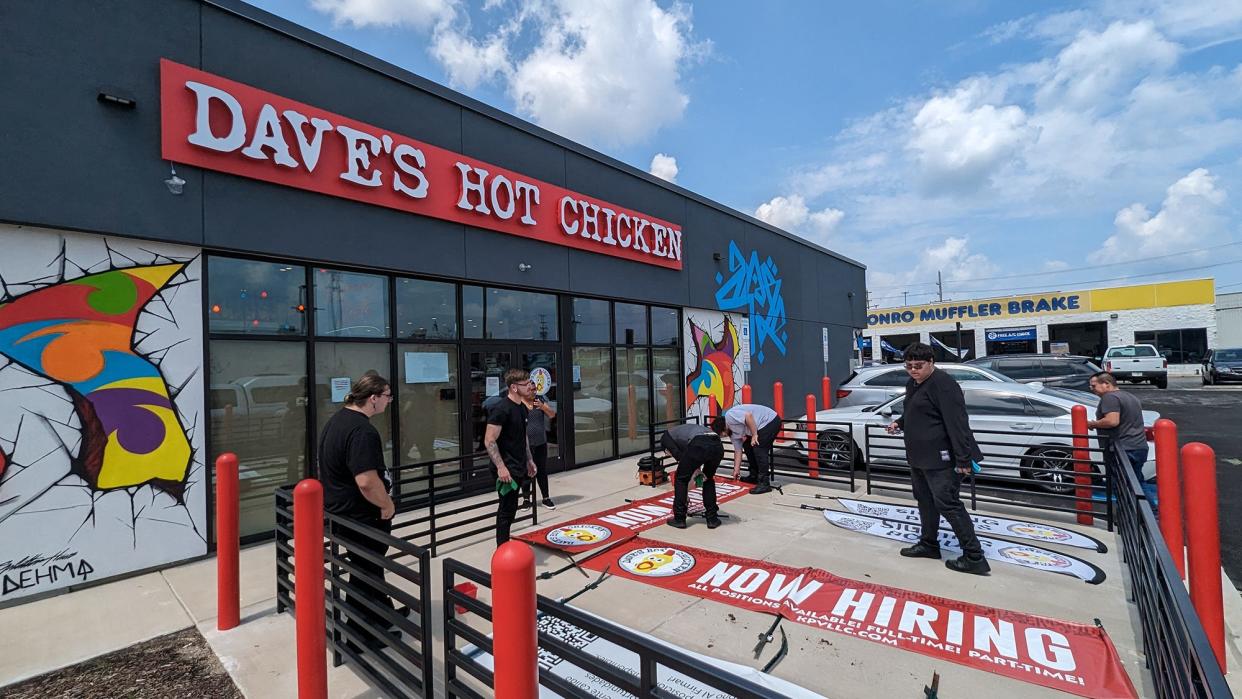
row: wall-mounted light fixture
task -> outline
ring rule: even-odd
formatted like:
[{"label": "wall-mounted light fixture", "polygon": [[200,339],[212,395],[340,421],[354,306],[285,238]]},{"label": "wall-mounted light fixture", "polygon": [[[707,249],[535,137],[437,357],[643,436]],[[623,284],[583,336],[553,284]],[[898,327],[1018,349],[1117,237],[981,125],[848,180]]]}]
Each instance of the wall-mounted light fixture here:
[{"label": "wall-mounted light fixture", "polygon": [[97,100],[102,103],[113,106],[126,109],[134,109],[136,106],[136,100],[131,96],[115,88],[107,87],[102,87],[97,94]]},{"label": "wall-mounted light fixture", "polygon": [[175,167],[170,162],[170,177],[163,181],[171,194],[176,195],[182,194],[187,181],[176,174]]},{"label": "wall-mounted light fixture", "polygon": [[1114,320],[1118,319],[1119,317],[1120,316],[1116,313],[1111,313],[1109,317]]},{"label": "wall-mounted light fixture", "polygon": [[713,252],[713,260],[715,261],[719,261],[723,260],[723,255],[719,252]]},{"label": "wall-mounted light fixture", "polygon": [[518,270],[521,272],[527,272],[531,270],[534,266],[523,262],[518,264]]}]

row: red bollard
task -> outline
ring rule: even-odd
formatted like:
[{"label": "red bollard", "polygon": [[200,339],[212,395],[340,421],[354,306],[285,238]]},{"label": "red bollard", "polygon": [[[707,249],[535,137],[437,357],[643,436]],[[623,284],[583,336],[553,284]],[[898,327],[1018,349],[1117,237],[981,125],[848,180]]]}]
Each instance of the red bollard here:
[{"label": "red bollard", "polygon": [[315,479],[304,479],[294,487],[294,536],[295,608],[297,651],[298,699],[325,699],[327,695],[324,571],[323,494],[321,483]]},{"label": "red bollard", "polygon": [[1071,411],[1071,418],[1074,452],[1075,491],[1077,518],[1078,524],[1093,525],[1093,510],[1091,484],[1091,467],[1089,463],[1087,417],[1086,408],[1081,405],[1074,405]]},{"label": "red bollard", "polygon": [[[775,381],[773,387],[773,408],[782,424],[784,419],[783,398],[783,384],[779,381]],[[778,438],[785,439],[786,437],[785,433],[782,431],[778,433]]]},{"label": "red bollard", "polygon": [[814,394],[806,394],[806,411],[809,476],[817,479],[819,475],[819,455],[816,422],[817,413],[816,406],[816,400]]},{"label": "red bollard", "polygon": [[505,651],[494,654],[494,690],[496,699],[536,699],[539,693],[537,654],[535,568],[533,552],[529,545],[519,541],[510,541],[500,545],[491,558],[493,642],[494,647]]},{"label": "red bollard", "polygon": [[824,409],[831,409],[832,405],[831,380],[829,376],[824,376],[821,381],[821,391],[823,402]]},{"label": "red bollard", "polygon": [[742,387],[742,404],[752,404],[752,387],[748,384],[744,384]]},{"label": "red bollard", "polygon": [[1183,580],[1186,576],[1185,565],[1184,533],[1182,516],[1181,485],[1178,460],[1178,440],[1176,423],[1163,417],[1154,423],[1155,451],[1157,467],[1157,494],[1159,502],[1159,518],[1161,532],[1174,563]]},{"label": "red bollard", "polygon": [[636,388],[634,385],[630,385],[627,392],[628,412],[628,438],[632,440],[636,439],[637,431],[637,409]]},{"label": "red bollard", "polygon": [[1182,446],[1181,459],[1184,476],[1184,501],[1189,505],[1185,512],[1190,596],[1223,673],[1227,670],[1224,641],[1223,600],[1220,553],[1220,540],[1215,455],[1210,446],[1195,442]]},{"label": "red bollard", "polygon": [[215,463],[216,497],[217,579],[217,629],[223,631],[234,628],[240,624],[239,558],[239,482],[238,457],[232,453],[224,453],[217,457]]},{"label": "red bollard", "polygon": [[665,411],[665,419],[671,421],[675,419],[675,411],[673,387],[672,384],[666,383],[663,390],[665,395],[666,410]]}]

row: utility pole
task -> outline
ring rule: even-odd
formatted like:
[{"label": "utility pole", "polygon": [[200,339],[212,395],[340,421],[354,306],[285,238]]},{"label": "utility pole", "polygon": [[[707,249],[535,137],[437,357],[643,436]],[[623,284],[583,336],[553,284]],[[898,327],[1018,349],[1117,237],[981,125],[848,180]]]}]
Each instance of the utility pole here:
[{"label": "utility pole", "polygon": [[908,304],[908,291],[903,291],[903,306],[907,306]]},{"label": "utility pole", "polygon": [[944,301],[943,287],[942,276],[940,271],[938,269],[937,277],[938,297],[940,302]]}]

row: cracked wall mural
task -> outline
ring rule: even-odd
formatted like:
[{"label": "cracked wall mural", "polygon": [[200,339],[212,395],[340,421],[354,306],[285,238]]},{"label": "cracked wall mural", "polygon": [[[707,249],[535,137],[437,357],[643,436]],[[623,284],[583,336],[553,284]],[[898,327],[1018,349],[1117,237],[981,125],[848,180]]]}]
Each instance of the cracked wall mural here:
[{"label": "cracked wall mural", "polygon": [[202,433],[203,379],[200,254],[193,248],[9,226],[0,228],[0,340],[0,603],[200,555],[206,552],[206,497]]},{"label": "cracked wall mural", "polygon": [[744,316],[708,310],[686,309],[683,315],[683,339],[686,386],[685,396],[688,416],[708,415],[709,400],[714,397],[722,411],[741,401],[741,389],[745,382],[742,360],[741,334],[739,329],[746,320]]}]

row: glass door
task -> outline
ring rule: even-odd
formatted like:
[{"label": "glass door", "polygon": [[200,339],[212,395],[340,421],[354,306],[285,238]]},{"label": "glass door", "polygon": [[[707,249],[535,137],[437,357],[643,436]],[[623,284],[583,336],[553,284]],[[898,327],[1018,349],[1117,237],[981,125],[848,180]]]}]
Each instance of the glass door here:
[{"label": "glass door", "polygon": [[[465,435],[470,452],[483,452],[483,440],[486,428],[487,413],[483,406],[490,397],[503,395],[506,391],[503,381],[504,373],[512,366],[530,371],[542,396],[557,412],[559,416],[548,421],[549,429],[547,437],[549,448],[548,466],[551,472],[563,469],[560,446],[560,397],[559,350],[556,346],[547,347],[502,345],[486,346],[467,346],[465,350],[466,384],[465,388],[467,421]],[[490,460],[480,456],[475,465],[486,467]]]}]

